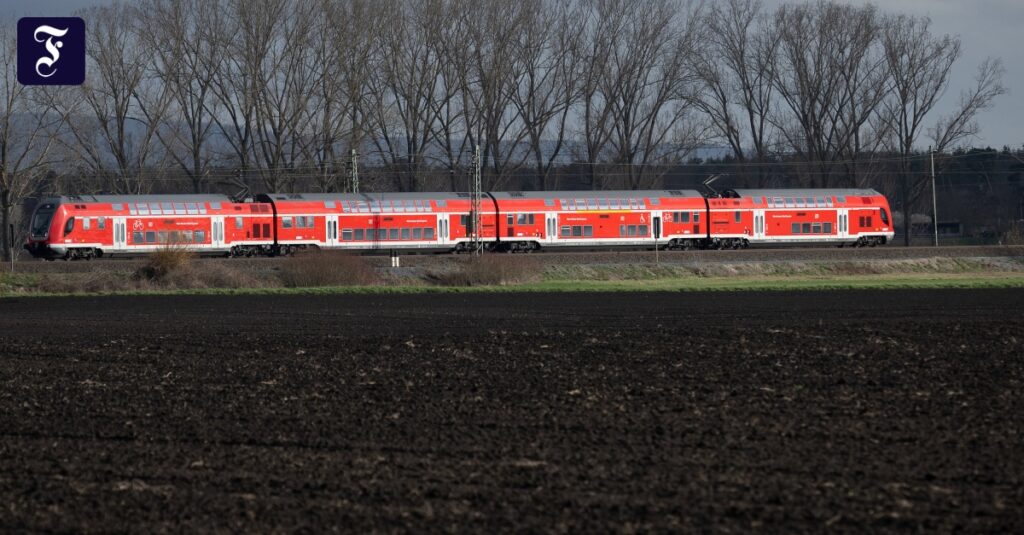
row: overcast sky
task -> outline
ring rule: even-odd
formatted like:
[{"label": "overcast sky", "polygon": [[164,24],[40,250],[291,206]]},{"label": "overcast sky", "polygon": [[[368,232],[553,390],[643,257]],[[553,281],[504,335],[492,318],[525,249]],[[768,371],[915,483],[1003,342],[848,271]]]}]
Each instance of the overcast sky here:
[{"label": "overcast sky", "polygon": [[[1022,47],[1024,28],[1024,0],[882,0],[873,2],[884,10],[932,17],[934,32],[957,35],[961,38],[963,55],[953,69],[951,85],[936,113],[948,113],[962,89],[970,86],[978,64],[985,58],[991,56],[1001,58],[1005,68],[1004,85],[1009,89],[1008,93],[996,101],[994,107],[980,116],[981,133],[974,145],[1000,147],[1007,145],[1016,148],[1024,147],[1024,106],[1021,97],[1024,93],[1024,51]],[[79,8],[106,3],[93,0],[0,0],[0,11],[12,17],[33,16],[67,16]],[[768,9],[784,4],[784,0],[762,0]],[[848,0],[855,4],[866,4],[868,0]]]}]

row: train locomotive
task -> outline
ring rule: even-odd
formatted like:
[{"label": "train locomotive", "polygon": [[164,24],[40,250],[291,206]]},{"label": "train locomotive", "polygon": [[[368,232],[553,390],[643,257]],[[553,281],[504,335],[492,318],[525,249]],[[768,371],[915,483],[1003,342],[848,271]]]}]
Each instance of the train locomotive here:
[{"label": "train locomotive", "polygon": [[671,249],[716,249],[781,244],[872,246],[889,243],[894,235],[887,198],[873,189],[733,189],[711,197],[694,190],[508,192],[485,192],[481,197],[478,217],[473,212],[473,201],[468,193],[345,193],[261,194],[239,203],[224,195],[77,195],[42,199],[33,213],[24,247],[36,258],[74,260],[110,256],[140,256],[171,246],[184,246],[200,254],[237,256],[284,255],[304,249],[363,251],[377,250],[462,252],[478,246],[490,251],[525,252],[549,249],[641,247]]}]

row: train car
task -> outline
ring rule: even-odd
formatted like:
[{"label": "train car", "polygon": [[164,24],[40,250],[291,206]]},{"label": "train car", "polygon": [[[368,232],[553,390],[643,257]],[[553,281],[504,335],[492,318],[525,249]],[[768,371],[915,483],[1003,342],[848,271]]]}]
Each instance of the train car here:
[{"label": "train car", "polygon": [[737,240],[744,244],[779,244],[828,243],[837,245],[874,246],[890,242],[895,234],[890,218],[891,210],[885,197],[873,189],[737,189],[724,191],[722,198],[708,199],[710,217],[712,221],[711,237],[714,242],[735,245]]},{"label": "train car", "polygon": [[273,236],[270,231],[273,219],[270,207],[257,203],[236,203],[224,195],[81,195],[42,199],[32,217],[25,247],[35,257],[49,259],[87,259],[104,256],[144,254],[174,245],[184,246],[203,254],[255,254],[269,251],[273,244]]},{"label": "train car", "polygon": [[494,192],[487,194],[494,199],[497,208],[498,230],[495,247],[501,250],[524,251],[556,247],[598,247],[635,246],[684,248],[699,247],[707,240],[706,207],[704,199],[697,191],[565,191],[543,192]]},{"label": "train car", "polygon": [[[366,250],[393,249],[451,249],[470,239],[466,230],[470,201],[456,193],[422,193],[312,194],[262,194],[258,199],[272,206],[276,217],[276,233],[278,246],[283,254],[306,248]],[[488,199],[480,212],[487,214],[483,226],[491,241],[494,237],[494,211],[492,202]]]}]

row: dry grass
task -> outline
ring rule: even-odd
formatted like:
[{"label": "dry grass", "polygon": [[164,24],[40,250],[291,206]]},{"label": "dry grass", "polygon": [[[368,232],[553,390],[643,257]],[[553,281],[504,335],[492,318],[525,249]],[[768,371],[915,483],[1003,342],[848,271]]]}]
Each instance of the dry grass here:
[{"label": "dry grass", "polygon": [[377,284],[380,280],[376,270],[364,259],[358,256],[332,252],[312,252],[283,260],[278,276],[282,284],[286,287],[356,286]]},{"label": "dry grass", "polygon": [[487,285],[492,286],[524,283],[540,280],[542,276],[542,264],[533,257],[517,256],[496,253],[477,256],[471,256],[454,271],[442,272],[432,272],[427,275],[427,280],[436,284],[446,286],[476,286]]},{"label": "dry grass", "polygon": [[1004,233],[1000,243],[1003,245],[1024,245],[1024,222],[1018,221],[1013,223],[1008,231]]}]

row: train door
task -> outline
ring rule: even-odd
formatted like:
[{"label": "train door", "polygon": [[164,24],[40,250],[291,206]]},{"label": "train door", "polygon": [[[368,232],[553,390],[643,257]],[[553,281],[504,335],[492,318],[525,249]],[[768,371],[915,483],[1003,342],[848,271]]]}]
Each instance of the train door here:
[{"label": "train door", "polygon": [[838,209],[837,212],[837,234],[839,238],[844,238],[849,236],[848,222],[848,209]]},{"label": "train door", "polygon": [[753,210],[754,218],[754,226],[753,237],[757,239],[763,239],[765,235],[765,210]]},{"label": "train door", "polygon": [[224,228],[224,216],[213,216],[211,224],[211,246],[214,248],[219,248],[223,247],[225,243]]},{"label": "train door", "polygon": [[545,236],[547,243],[555,243],[557,239],[558,233],[557,235],[558,230],[557,217],[555,214],[547,214],[546,217],[547,224],[546,225],[546,236]]},{"label": "train door", "polygon": [[437,219],[437,235],[439,244],[445,244],[449,243],[449,237],[448,228],[449,222],[445,215],[441,214]]},{"label": "train door", "polygon": [[115,217],[113,220],[113,251],[119,252],[125,250],[127,245],[126,220],[124,217]]},{"label": "train door", "polygon": [[327,247],[334,247],[338,245],[338,217],[335,215],[328,215],[326,218],[326,240],[325,242]]},{"label": "train door", "polygon": [[657,245],[659,239],[660,239],[662,231],[662,216],[654,216],[652,222],[652,228],[655,245]]}]

